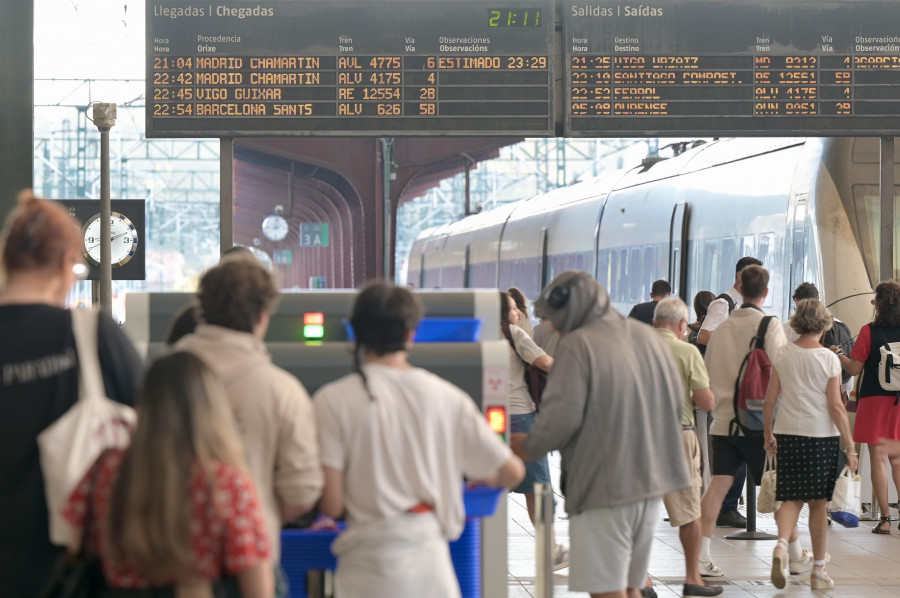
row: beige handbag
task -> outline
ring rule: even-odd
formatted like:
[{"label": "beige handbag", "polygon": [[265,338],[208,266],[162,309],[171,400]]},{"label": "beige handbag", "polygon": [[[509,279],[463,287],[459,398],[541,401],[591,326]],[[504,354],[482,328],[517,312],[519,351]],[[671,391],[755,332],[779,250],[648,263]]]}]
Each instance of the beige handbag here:
[{"label": "beige handbag", "polygon": [[774,513],[780,505],[776,500],[776,454],[766,452],[766,457],[764,471],[762,475],[757,501],[757,511],[760,513]]}]

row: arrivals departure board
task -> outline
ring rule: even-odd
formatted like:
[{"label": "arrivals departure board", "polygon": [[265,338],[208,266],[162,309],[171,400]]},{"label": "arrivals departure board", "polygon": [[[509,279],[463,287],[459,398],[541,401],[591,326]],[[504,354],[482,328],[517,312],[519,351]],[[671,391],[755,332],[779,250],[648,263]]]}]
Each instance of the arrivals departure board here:
[{"label": "arrivals departure board", "polygon": [[742,0],[661,0],[650,2],[563,1],[565,65],[565,131],[572,137],[696,135],[900,135],[900,1]]},{"label": "arrivals departure board", "polygon": [[554,134],[553,48],[555,13],[553,0],[443,1],[395,0],[244,2],[229,0],[212,3],[157,0],[146,1],[147,50],[147,137],[254,137],[326,135],[487,135],[546,136]]}]

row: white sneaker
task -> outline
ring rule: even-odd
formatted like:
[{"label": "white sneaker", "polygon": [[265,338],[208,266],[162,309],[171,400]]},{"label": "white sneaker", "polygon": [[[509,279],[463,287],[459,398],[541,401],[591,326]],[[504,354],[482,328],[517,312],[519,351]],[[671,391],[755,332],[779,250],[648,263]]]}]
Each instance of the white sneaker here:
[{"label": "white sneaker", "polygon": [[560,544],[557,544],[554,550],[553,559],[553,570],[558,571],[569,567],[569,549],[565,548]]},{"label": "white sneaker", "polygon": [[711,560],[705,562],[703,559],[699,560],[699,565],[700,575],[703,577],[721,577],[725,574],[722,569],[714,564]]},{"label": "white sneaker", "polygon": [[[810,549],[803,547],[803,557],[800,559],[790,559],[789,566],[789,571],[791,575],[799,575],[812,571],[815,561],[812,551]],[[830,561],[831,554],[826,552],[825,557],[826,563]]]}]

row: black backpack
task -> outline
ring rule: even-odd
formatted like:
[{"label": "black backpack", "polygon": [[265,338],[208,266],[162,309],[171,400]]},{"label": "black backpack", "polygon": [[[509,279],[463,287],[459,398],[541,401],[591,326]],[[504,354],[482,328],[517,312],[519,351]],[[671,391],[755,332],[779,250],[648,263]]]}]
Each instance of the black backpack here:
[{"label": "black backpack", "polygon": [[[844,353],[849,356],[854,344],[854,340],[851,332],[847,325],[836,319],[834,319],[832,328],[826,333],[822,343],[827,349],[833,346],[840,346]],[[843,385],[852,377],[843,367],[841,380]]]},{"label": "black backpack", "polygon": [[734,301],[728,293],[723,293],[716,297],[716,300],[720,299],[724,299],[728,306],[728,311],[729,317],[731,313],[732,313],[736,306]]},{"label": "black backpack", "polygon": [[[697,330],[692,330],[688,337],[687,342],[695,346],[700,351],[701,355],[705,356],[706,345],[700,344],[698,338],[700,329],[698,326]],[[735,303],[729,294],[723,293],[716,297],[715,299],[724,299],[728,306],[728,311],[729,317],[735,308]]]}]

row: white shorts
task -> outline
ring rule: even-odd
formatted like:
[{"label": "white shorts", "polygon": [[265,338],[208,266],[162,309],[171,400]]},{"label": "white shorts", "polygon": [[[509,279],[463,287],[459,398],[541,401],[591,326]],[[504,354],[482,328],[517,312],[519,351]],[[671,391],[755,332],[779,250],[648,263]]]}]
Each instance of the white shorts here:
[{"label": "white shorts", "polygon": [[570,564],[569,587],[571,591],[594,593],[605,593],[621,591],[627,588],[641,588],[645,583],[653,534],[659,518],[660,497],[614,507],[588,510],[570,517]]}]

